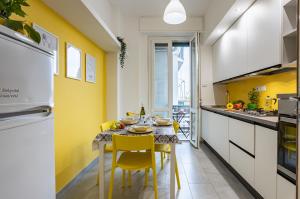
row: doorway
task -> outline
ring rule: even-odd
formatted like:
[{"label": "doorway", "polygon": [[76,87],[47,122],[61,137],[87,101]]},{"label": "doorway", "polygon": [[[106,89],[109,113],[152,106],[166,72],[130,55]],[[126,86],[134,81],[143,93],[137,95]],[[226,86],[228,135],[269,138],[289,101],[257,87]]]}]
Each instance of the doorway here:
[{"label": "doorway", "polygon": [[150,90],[149,94],[150,98],[150,109],[152,114],[172,118],[180,123],[180,128],[178,134],[179,140],[190,140],[192,144],[196,142],[195,135],[197,135],[197,129],[198,122],[197,115],[195,115],[198,111],[193,110],[193,102],[198,102],[197,94],[197,85],[198,78],[195,78],[198,70],[195,64],[191,60],[195,55],[191,47],[192,41],[190,38],[152,38],[150,41],[151,62],[150,63]]}]

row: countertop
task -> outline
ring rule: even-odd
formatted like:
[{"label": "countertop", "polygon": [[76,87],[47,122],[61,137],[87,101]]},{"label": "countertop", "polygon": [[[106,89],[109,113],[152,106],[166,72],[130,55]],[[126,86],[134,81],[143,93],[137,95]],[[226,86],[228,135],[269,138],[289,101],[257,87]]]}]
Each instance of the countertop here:
[{"label": "countertop", "polygon": [[216,113],[233,118],[239,120],[254,124],[260,125],[262,126],[276,130],[277,130],[278,124],[278,116],[254,116],[243,113],[236,111],[227,111],[226,108],[211,106],[201,106],[202,109],[205,110]]}]

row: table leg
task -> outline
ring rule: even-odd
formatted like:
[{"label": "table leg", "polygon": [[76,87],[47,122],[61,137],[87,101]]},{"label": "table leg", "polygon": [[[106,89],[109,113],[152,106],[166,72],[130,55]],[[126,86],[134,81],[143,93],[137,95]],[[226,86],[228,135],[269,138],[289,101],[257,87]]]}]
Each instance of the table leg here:
[{"label": "table leg", "polygon": [[104,166],[105,164],[104,149],[105,143],[103,142],[99,142],[99,173],[98,171],[99,179],[99,199],[104,199],[105,195],[105,179],[104,168],[105,170]]},{"label": "table leg", "polygon": [[175,148],[175,144],[170,144],[171,146],[171,157],[170,164],[171,162],[170,167],[170,199],[175,199],[175,155],[176,153]]}]

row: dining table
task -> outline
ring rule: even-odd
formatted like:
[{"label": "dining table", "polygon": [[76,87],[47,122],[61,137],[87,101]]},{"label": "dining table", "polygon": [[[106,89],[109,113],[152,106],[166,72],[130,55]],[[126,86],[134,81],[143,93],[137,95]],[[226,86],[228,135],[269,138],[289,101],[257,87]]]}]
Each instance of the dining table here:
[{"label": "dining table", "polygon": [[[152,133],[154,136],[154,140],[155,144],[169,144],[171,148],[170,159],[170,199],[175,199],[175,193],[176,189],[175,184],[175,167],[176,145],[181,143],[176,134],[174,130],[173,125],[167,126],[156,126],[152,124],[150,125],[153,129]],[[92,147],[93,151],[98,150],[99,154],[99,192],[99,199],[104,199],[105,195],[105,165],[104,150],[105,144],[112,143],[112,134],[129,135],[142,136],[146,134],[134,134],[129,132],[127,126],[125,129],[113,130],[104,131],[99,133],[94,139],[92,143]]]}]

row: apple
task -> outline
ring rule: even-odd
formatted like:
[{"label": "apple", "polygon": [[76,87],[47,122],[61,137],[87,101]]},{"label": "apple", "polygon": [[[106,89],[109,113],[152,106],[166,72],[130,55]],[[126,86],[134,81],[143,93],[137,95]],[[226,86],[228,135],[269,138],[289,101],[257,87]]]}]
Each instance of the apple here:
[{"label": "apple", "polygon": [[124,123],[120,123],[120,129],[125,129],[125,124]]}]

